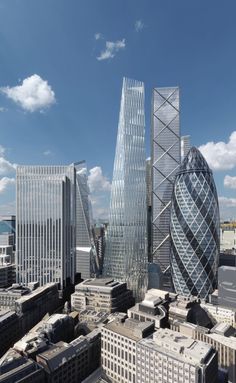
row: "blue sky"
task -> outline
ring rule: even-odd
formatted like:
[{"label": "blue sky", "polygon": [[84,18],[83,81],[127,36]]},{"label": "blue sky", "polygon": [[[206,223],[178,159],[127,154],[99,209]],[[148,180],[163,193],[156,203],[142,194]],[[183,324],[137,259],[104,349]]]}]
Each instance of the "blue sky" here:
[{"label": "blue sky", "polygon": [[236,216],[236,137],[233,133],[236,129],[236,25],[235,20],[236,0],[228,0],[224,3],[219,0],[200,0],[196,1],[182,0],[48,0],[0,0],[0,214],[14,211],[14,164],[65,164],[85,159],[88,165],[95,216],[106,216],[109,197],[109,184],[111,180],[115,148],[122,79],[125,76],[144,81],[146,92],[146,133],[147,157],[150,152],[150,104],[152,87],[180,85],[181,93],[181,134],[190,134],[192,145],[200,146],[214,171],[222,212],[222,218],[232,218]]}]

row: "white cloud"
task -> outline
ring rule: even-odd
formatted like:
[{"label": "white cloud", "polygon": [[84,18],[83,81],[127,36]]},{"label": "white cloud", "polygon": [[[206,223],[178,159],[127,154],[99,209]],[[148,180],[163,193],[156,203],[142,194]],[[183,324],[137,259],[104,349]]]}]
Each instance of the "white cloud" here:
[{"label": "white cloud", "polygon": [[101,167],[97,166],[89,170],[88,180],[88,184],[91,192],[108,191],[110,191],[111,185],[109,181],[106,176],[103,175]]},{"label": "white cloud", "polygon": [[1,92],[9,98],[18,104],[26,111],[33,112],[38,110],[41,111],[55,103],[56,99],[55,98],[55,94],[48,82],[43,80],[39,75],[35,74],[23,80],[22,84],[14,87],[9,87],[9,86],[1,88]]},{"label": "white cloud", "polygon": [[217,142],[208,142],[207,144],[199,146],[199,149],[205,158],[209,165],[213,170],[222,170],[233,169],[236,165],[236,130],[230,135],[228,143],[223,141]]},{"label": "white cloud", "polygon": [[4,192],[6,188],[10,185],[15,184],[15,178],[3,177],[4,178],[0,179],[0,193]]},{"label": "white cloud", "polygon": [[235,221],[236,215],[236,198],[230,198],[221,196],[218,198],[219,202],[220,214],[221,220],[229,220],[234,219]]},{"label": "white cloud", "polygon": [[224,186],[232,189],[236,189],[236,177],[232,177],[228,175],[227,174],[224,178]]},{"label": "white cloud", "polygon": [[2,156],[0,158],[0,175],[8,174],[14,172],[16,168],[16,164],[13,164],[7,160]]},{"label": "white cloud", "polygon": [[6,112],[7,110],[8,109],[4,107],[0,107],[0,112]]},{"label": "white cloud", "polygon": [[53,154],[51,150],[45,150],[43,153],[44,156],[49,156]]},{"label": "white cloud", "polygon": [[105,60],[114,58],[114,57],[119,50],[124,49],[126,45],[125,43],[125,39],[124,39],[114,42],[110,41],[106,41],[106,46],[105,50],[103,50],[97,58],[97,60],[102,61],[100,60]]},{"label": "white cloud", "polygon": [[236,207],[236,198],[230,198],[221,196],[218,198],[220,207]]},{"label": "white cloud", "polygon": [[99,40],[103,38],[102,34],[100,33],[95,33],[94,38],[96,39],[94,40]]},{"label": "white cloud", "polygon": [[135,31],[137,32],[141,31],[144,27],[144,23],[140,20],[137,20],[135,23]]}]

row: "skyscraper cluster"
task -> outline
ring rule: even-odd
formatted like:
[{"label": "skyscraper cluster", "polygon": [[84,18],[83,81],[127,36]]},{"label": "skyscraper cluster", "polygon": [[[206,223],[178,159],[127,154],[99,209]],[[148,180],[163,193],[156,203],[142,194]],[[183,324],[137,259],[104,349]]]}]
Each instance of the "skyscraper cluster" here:
[{"label": "skyscraper cluster", "polygon": [[124,78],[121,97],[119,121],[110,200],[109,223],[107,230],[104,260],[100,253],[97,257],[92,226],[86,165],[85,161],[66,166],[17,166],[17,221],[16,230],[17,236],[16,269],[17,281],[23,283],[37,282],[41,285],[51,282],[57,282],[62,290],[75,281],[75,275],[79,273],[82,279],[102,275],[127,284],[138,301],[143,297],[148,287],[159,287],[185,295],[195,295],[205,299],[216,286],[216,282],[219,248],[219,212],[217,194],[212,174],[204,158],[196,148],[190,148],[190,136],[181,136],[180,121],[180,96],[178,87],[153,88],[152,103],[151,155],[146,161],[145,144],[145,125],[144,82]]}]

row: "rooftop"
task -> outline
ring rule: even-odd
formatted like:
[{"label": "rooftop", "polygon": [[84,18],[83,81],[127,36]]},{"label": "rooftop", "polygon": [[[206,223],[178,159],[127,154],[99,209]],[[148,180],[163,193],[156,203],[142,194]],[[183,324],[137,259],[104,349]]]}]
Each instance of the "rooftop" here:
[{"label": "rooftop", "polygon": [[131,340],[137,341],[143,338],[143,334],[145,330],[150,330],[151,333],[152,329],[154,332],[154,324],[151,322],[141,322],[137,320],[128,318],[123,322],[117,321],[115,320],[107,324],[104,328],[114,332],[128,338],[133,339]]},{"label": "rooftop", "polygon": [[115,279],[109,278],[95,278],[91,279],[87,279],[84,281],[75,286],[75,290],[86,290],[92,288],[92,289],[96,288],[98,290],[103,289],[101,290],[109,292],[113,289],[118,286],[124,285],[126,283],[113,280]]},{"label": "rooftop", "polygon": [[185,336],[178,332],[167,329],[158,329],[153,335],[153,339],[148,338],[139,342],[159,352],[170,354],[174,357],[193,365],[203,363],[208,356],[212,348],[212,347],[200,341],[196,341],[190,338]]}]

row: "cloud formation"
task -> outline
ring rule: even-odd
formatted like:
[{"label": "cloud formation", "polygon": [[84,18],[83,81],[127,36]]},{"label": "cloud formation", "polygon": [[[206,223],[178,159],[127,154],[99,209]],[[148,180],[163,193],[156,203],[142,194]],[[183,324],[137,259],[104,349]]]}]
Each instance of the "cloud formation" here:
[{"label": "cloud formation", "polygon": [[217,199],[219,200],[219,204],[221,208],[226,207],[236,207],[236,198],[230,198],[221,196]]},{"label": "cloud formation", "polygon": [[16,168],[16,164],[13,164],[7,160],[0,154],[1,155],[0,158],[0,175],[3,175],[8,174],[14,172]]},{"label": "cloud formation", "polygon": [[125,43],[125,39],[121,39],[123,40],[118,40],[114,42],[110,41],[106,41],[106,43],[105,50],[101,51],[100,55],[96,59],[100,61],[114,58],[117,53],[121,50],[125,48],[126,44]]},{"label": "cloud formation", "polygon": [[139,32],[144,28],[144,24],[141,20],[137,20],[135,23],[135,31],[138,32]]},{"label": "cloud formation", "polygon": [[50,150],[45,150],[43,153],[44,156],[48,156],[52,155],[52,151]]},{"label": "cloud formation", "polygon": [[55,94],[48,82],[43,80],[39,75],[35,74],[23,80],[22,84],[14,87],[2,87],[1,92],[16,103],[23,109],[30,112],[41,111],[49,107],[56,102]]},{"label": "cloud formation", "polygon": [[233,176],[226,175],[224,178],[224,186],[228,188],[235,189],[236,189],[236,177],[231,177]]},{"label": "cloud formation", "polygon": [[10,185],[15,184],[15,178],[3,177],[4,178],[0,179],[0,193],[4,192],[6,188]]},{"label": "cloud formation", "polygon": [[7,111],[7,108],[3,107],[0,107],[0,112],[2,112],[2,113]]},{"label": "cloud formation", "polygon": [[96,39],[94,40],[99,40],[103,38],[102,34],[100,33],[95,33],[94,38]]},{"label": "cloud formation", "polygon": [[205,158],[209,165],[211,169],[216,170],[228,170],[233,169],[236,165],[236,131],[233,131],[229,138],[228,142],[222,142],[224,141],[216,142],[209,142],[204,145],[200,145],[199,149]]},{"label": "cloud formation", "polygon": [[97,166],[89,170],[88,181],[88,183],[91,193],[95,192],[104,191],[110,191],[111,185],[109,181],[106,176],[103,175],[102,170],[100,166]]}]

